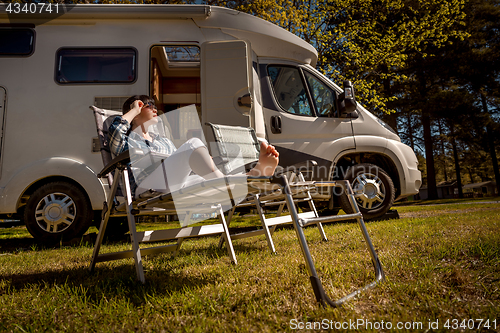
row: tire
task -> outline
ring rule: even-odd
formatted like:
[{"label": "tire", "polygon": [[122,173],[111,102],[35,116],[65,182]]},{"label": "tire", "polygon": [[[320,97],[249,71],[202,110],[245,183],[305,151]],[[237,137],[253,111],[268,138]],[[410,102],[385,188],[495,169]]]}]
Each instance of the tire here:
[{"label": "tire", "polygon": [[[366,220],[375,219],[385,214],[393,205],[395,197],[395,191],[393,181],[383,169],[375,165],[367,163],[362,163],[350,167],[347,172],[345,179],[350,181],[358,207]],[[344,192],[340,197],[340,205],[347,214],[354,213],[347,196]]]},{"label": "tire", "polygon": [[339,207],[335,207],[332,209],[326,208],[319,210],[318,211],[318,215],[321,216],[331,216],[338,215],[340,208]]},{"label": "tire", "polygon": [[70,183],[64,182],[54,182],[43,185],[39,188],[30,196],[25,207],[24,214],[24,221],[28,230],[33,237],[39,241],[46,243],[55,243],[63,240],[68,241],[76,237],[82,236],[88,229],[92,222],[92,218],[93,212],[89,201],[84,193],[76,186]]},{"label": "tire", "polygon": [[[106,229],[104,239],[121,239],[129,230],[127,217],[109,217]],[[92,225],[99,230],[100,228],[103,216],[103,211],[94,211],[94,219]]]},{"label": "tire", "polygon": [[331,216],[338,215],[339,212],[341,208],[339,206],[339,200],[337,196],[332,196],[329,201],[323,201],[315,202],[316,208],[319,216]]},{"label": "tire", "polygon": [[119,240],[123,239],[127,232],[129,232],[129,229],[127,217],[110,217],[107,225],[104,237],[107,240]]}]

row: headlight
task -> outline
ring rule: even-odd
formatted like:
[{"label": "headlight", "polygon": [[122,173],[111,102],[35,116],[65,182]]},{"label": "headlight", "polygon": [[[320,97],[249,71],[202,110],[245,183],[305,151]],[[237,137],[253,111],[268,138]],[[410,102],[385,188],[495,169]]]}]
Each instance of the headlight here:
[{"label": "headlight", "polygon": [[385,128],[396,135],[398,135],[395,130],[391,128],[388,124],[381,120],[382,119],[377,118],[377,121]]}]

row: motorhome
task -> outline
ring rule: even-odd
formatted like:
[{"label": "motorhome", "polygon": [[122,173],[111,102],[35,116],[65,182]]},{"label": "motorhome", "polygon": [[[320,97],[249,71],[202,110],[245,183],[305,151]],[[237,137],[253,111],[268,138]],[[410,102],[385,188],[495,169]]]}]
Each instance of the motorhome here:
[{"label": "motorhome", "polygon": [[[314,47],[295,35],[260,18],[225,8],[202,5],[64,5],[32,4],[0,4],[0,145],[0,215],[22,218],[34,237],[42,240],[67,239],[84,233],[102,209],[108,186],[96,177],[103,165],[99,151],[91,105],[110,110],[120,110],[124,100],[135,93],[153,96],[159,109],[165,113],[186,105],[196,104],[201,124],[214,123],[254,127],[258,137],[276,146],[280,153],[280,164],[285,166],[308,160],[315,160],[317,165],[306,174],[309,178],[334,179],[345,178],[351,180],[359,206],[367,218],[379,217],[389,209],[394,201],[417,193],[422,181],[414,151],[404,144],[393,130],[354,100],[353,87],[347,83],[341,88],[316,70],[317,52]],[[334,209],[343,205],[342,193],[318,193],[314,196]]]}]

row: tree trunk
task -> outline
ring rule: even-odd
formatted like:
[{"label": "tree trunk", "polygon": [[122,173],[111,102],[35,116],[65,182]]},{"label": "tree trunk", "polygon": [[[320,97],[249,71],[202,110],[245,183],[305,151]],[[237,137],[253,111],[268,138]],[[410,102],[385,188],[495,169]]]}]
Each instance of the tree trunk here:
[{"label": "tree trunk", "polygon": [[455,138],[454,126],[452,123],[450,127],[451,141],[453,152],[454,160],[456,176],[457,181],[458,193],[459,198],[463,198],[464,197],[461,179],[461,173],[459,161],[458,150],[456,145]]},{"label": "tree trunk", "polygon": [[413,129],[412,122],[411,111],[406,111],[407,119],[407,127],[408,125],[407,132],[408,138],[410,142],[410,147],[411,147],[413,151],[415,151],[415,147]]},{"label": "tree trunk", "polygon": [[436,178],[434,162],[433,145],[433,141],[431,131],[431,123],[430,116],[427,110],[422,110],[422,122],[424,138],[425,153],[426,157],[427,177],[428,199],[433,200],[438,199],[436,182]]},{"label": "tree trunk", "polygon": [[444,141],[444,137],[443,133],[441,120],[439,120],[438,123],[441,145],[441,151],[442,157],[443,169],[445,181],[448,181],[448,177],[446,167],[447,167],[446,162],[445,147]]},{"label": "tree trunk", "polygon": [[[428,199],[433,200],[438,198],[437,191],[433,149],[433,140],[431,130],[431,119],[429,109],[429,103],[424,102],[421,106],[421,120],[423,131],[424,142],[426,163],[428,195]],[[424,69],[425,67],[423,62],[423,58],[420,58],[417,63],[417,67],[416,74],[419,86],[419,92],[421,101],[428,101],[428,91],[426,73]]]},{"label": "tree trunk", "polygon": [[[398,129],[397,122],[398,112],[397,112],[386,115],[385,117],[384,117],[387,124],[397,133],[399,132]],[[392,95],[391,90],[391,83],[390,79],[386,78],[387,79],[383,79],[383,81],[384,93],[385,97],[389,97]],[[387,65],[382,65],[380,70],[384,73],[388,73],[389,71]],[[387,106],[391,107],[390,105]]]},{"label": "tree trunk", "polygon": [[468,168],[469,178],[470,176],[471,182],[472,183],[474,183],[475,182],[472,172],[470,168]]},{"label": "tree trunk", "polygon": [[[500,195],[500,173],[496,151],[494,143],[494,139],[490,123],[492,120],[488,116],[488,123],[486,126],[488,146],[489,148],[489,153],[491,157],[496,184],[497,190],[497,194],[495,195]],[[486,98],[485,94],[481,92],[482,107],[483,105],[483,112],[489,115]]]}]

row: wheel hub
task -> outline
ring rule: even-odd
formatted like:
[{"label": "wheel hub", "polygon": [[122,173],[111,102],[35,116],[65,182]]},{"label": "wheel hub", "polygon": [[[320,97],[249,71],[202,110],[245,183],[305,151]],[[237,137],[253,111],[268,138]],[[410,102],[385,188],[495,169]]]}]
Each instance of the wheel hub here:
[{"label": "wheel hub", "polygon": [[61,232],[68,228],[74,221],[76,216],[76,206],[72,198],[63,193],[52,193],[41,199],[37,206],[35,214],[36,220],[39,226],[44,230],[51,233],[56,233]]},{"label": "wheel hub", "polygon": [[381,179],[377,176],[373,174],[369,173],[364,173],[357,176],[353,181],[353,188],[355,193],[355,197],[357,202],[360,207],[367,209],[374,209],[380,206],[384,201],[386,192],[385,187]]},{"label": "wheel hub", "polygon": [[60,219],[63,214],[63,210],[59,205],[55,204],[54,204],[49,205],[45,210],[46,214],[45,214],[47,219],[53,222],[54,222]]}]

